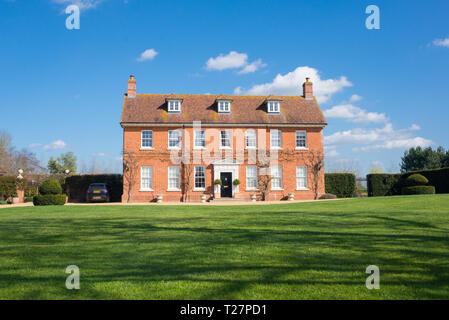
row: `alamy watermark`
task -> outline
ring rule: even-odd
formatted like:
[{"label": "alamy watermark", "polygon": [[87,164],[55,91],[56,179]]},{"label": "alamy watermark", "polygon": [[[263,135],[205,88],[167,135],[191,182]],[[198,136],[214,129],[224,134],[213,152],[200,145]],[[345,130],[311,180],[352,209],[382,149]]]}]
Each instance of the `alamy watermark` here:
[{"label": "alamy watermark", "polygon": [[378,6],[374,5],[370,5],[366,7],[365,13],[370,15],[366,18],[365,25],[368,30],[374,30],[372,29],[379,30],[380,28],[380,10]]},{"label": "alamy watermark", "polygon": [[366,279],[366,283],[365,281],[366,288],[370,290],[375,289],[380,289],[380,270],[378,266],[374,265],[369,265],[366,269],[366,273],[371,275],[369,275]]},{"label": "alamy watermark", "polygon": [[79,30],[80,28],[80,8],[76,5],[70,5],[66,7],[65,13],[69,15],[66,20],[66,28],[69,30]]},{"label": "alamy watermark", "polygon": [[78,266],[74,265],[68,265],[65,272],[70,275],[66,278],[66,282],[65,284],[67,289],[72,290],[74,289],[79,290],[80,288],[80,271]]}]

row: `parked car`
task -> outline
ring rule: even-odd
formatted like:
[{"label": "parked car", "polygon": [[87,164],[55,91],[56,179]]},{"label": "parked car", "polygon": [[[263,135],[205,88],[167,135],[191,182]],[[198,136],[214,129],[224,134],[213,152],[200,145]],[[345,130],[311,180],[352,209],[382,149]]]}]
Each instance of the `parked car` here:
[{"label": "parked car", "polygon": [[109,202],[110,200],[110,189],[107,183],[93,183],[89,185],[89,186],[86,197],[87,202],[91,202],[100,201]]}]

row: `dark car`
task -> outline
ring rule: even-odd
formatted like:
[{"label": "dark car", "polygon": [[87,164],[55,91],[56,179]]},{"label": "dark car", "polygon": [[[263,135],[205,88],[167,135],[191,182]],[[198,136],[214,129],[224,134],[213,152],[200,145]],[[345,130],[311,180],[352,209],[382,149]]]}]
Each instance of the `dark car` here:
[{"label": "dark car", "polygon": [[107,183],[93,183],[89,185],[89,186],[86,197],[87,202],[101,201],[108,202],[110,201],[110,189]]}]

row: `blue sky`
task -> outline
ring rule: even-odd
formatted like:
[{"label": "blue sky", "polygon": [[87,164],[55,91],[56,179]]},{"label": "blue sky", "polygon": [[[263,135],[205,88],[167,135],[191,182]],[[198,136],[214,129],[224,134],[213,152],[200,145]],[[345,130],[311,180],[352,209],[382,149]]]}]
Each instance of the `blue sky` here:
[{"label": "blue sky", "polygon": [[[131,73],[137,78],[137,93],[302,94],[300,87],[305,76],[311,76],[315,91],[329,124],[325,129],[326,161],[329,170],[353,166],[365,174],[372,165],[381,164],[386,170],[396,170],[405,149],[415,145],[448,147],[449,131],[446,126],[449,115],[449,23],[447,17],[449,1],[432,1],[432,5],[422,1],[298,1],[170,1],[116,0],[88,1],[44,0],[40,1],[0,0],[0,84],[2,96],[0,104],[0,128],[11,133],[15,146],[30,148],[43,161],[62,152],[74,151],[80,161],[79,166],[90,166],[93,160],[105,170],[120,171],[119,159],[122,143],[122,131],[119,122],[126,81]],[[80,30],[67,30],[65,9],[71,2],[81,6]],[[369,30],[365,27],[366,7],[373,4],[380,8],[380,30]]]}]

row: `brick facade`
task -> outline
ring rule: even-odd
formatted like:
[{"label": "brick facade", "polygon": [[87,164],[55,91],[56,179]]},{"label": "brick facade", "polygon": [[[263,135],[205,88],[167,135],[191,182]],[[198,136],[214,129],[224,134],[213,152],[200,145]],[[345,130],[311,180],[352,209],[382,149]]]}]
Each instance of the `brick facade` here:
[{"label": "brick facade", "polygon": [[[289,193],[293,193],[295,199],[313,199],[315,195],[313,175],[309,160],[312,154],[323,154],[323,129],[326,123],[318,106],[317,117],[322,117],[321,123],[311,123],[297,124],[286,121],[282,123],[239,123],[235,120],[231,123],[219,123],[201,122],[201,128],[189,120],[182,123],[171,123],[166,110],[162,110],[159,122],[149,123],[145,120],[140,123],[123,120],[126,115],[122,114],[124,166],[124,184],[123,201],[128,201],[129,193],[132,201],[143,202],[156,201],[157,195],[163,195],[163,201],[181,201],[187,192],[189,201],[200,201],[202,195],[206,195],[208,200],[220,195],[221,186],[214,186],[214,180],[220,177],[220,172],[231,172],[232,180],[239,179],[241,183],[237,187],[232,185],[232,197],[250,200],[251,194],[256,194],[258,199],[262,198],[260,191],[247,189],[247,165],[256,166],[259,175],[264,169],[257,160],[260,153],[272,157],[270,164],[282,167],[282,188],[268,191],[267,200],[287,199]],[[179,167],[179,190],[170,190],[168,183],[168,167]],[[205,166],[205,189],[195,189],[194,166]],[[307,166],[307,188],[297,189],[297,166]],[[206,146],[203,150],[194,148],[194,131],[204,130],[206,135]],[[257,131],[257,148],[251,149],[246,148],[245,134],[249,128]],[[271,152],[270,140],[272,130],[280,130],[282,149]],[[180,143],[179,150],[169,149],[169,130],[178,130],[180,134]],[[144,170],[151,170],[151,188],[141,189],[141,167],[152,167]],[[232,137],[231,148],[220,148],[220,130],[228,130]],[[152,131],[152,148],[142,148],[142,131]],[[306,148],[297,148],[296,131],[306,131]],[[125,97],[124,113],[128,112],[126,108],[133,109],[139,102],[138,98]],[[319,174],[318,195],[324,194],[324,167]],[[131,93],[135,95],[135,80],[132,78]],[[182,113],[196,110],[187,110],[188,103],[184,103]],[[158,102],[158,110],[164,108],[162,102]],[[238,112],[238,100],[233,111]],[[311,94],[311,83],[307,82],[310,87],[307,94]],[[182,155],[186,156],[183,161],[179,161]],[[306,99],[297,99],[301,104]],[[241,122],[248,122],[243,119],[237,119]],[[187,117],[181,113],[181,119]],[[314,99],[309,102],[317,104]],[[199,100],[195,97],[196,106]],[[208,102],[206,107],[211,108]],[[273,158],[276,153],[278,158]],[[127,107],[127,99],[130,103]]]}]

